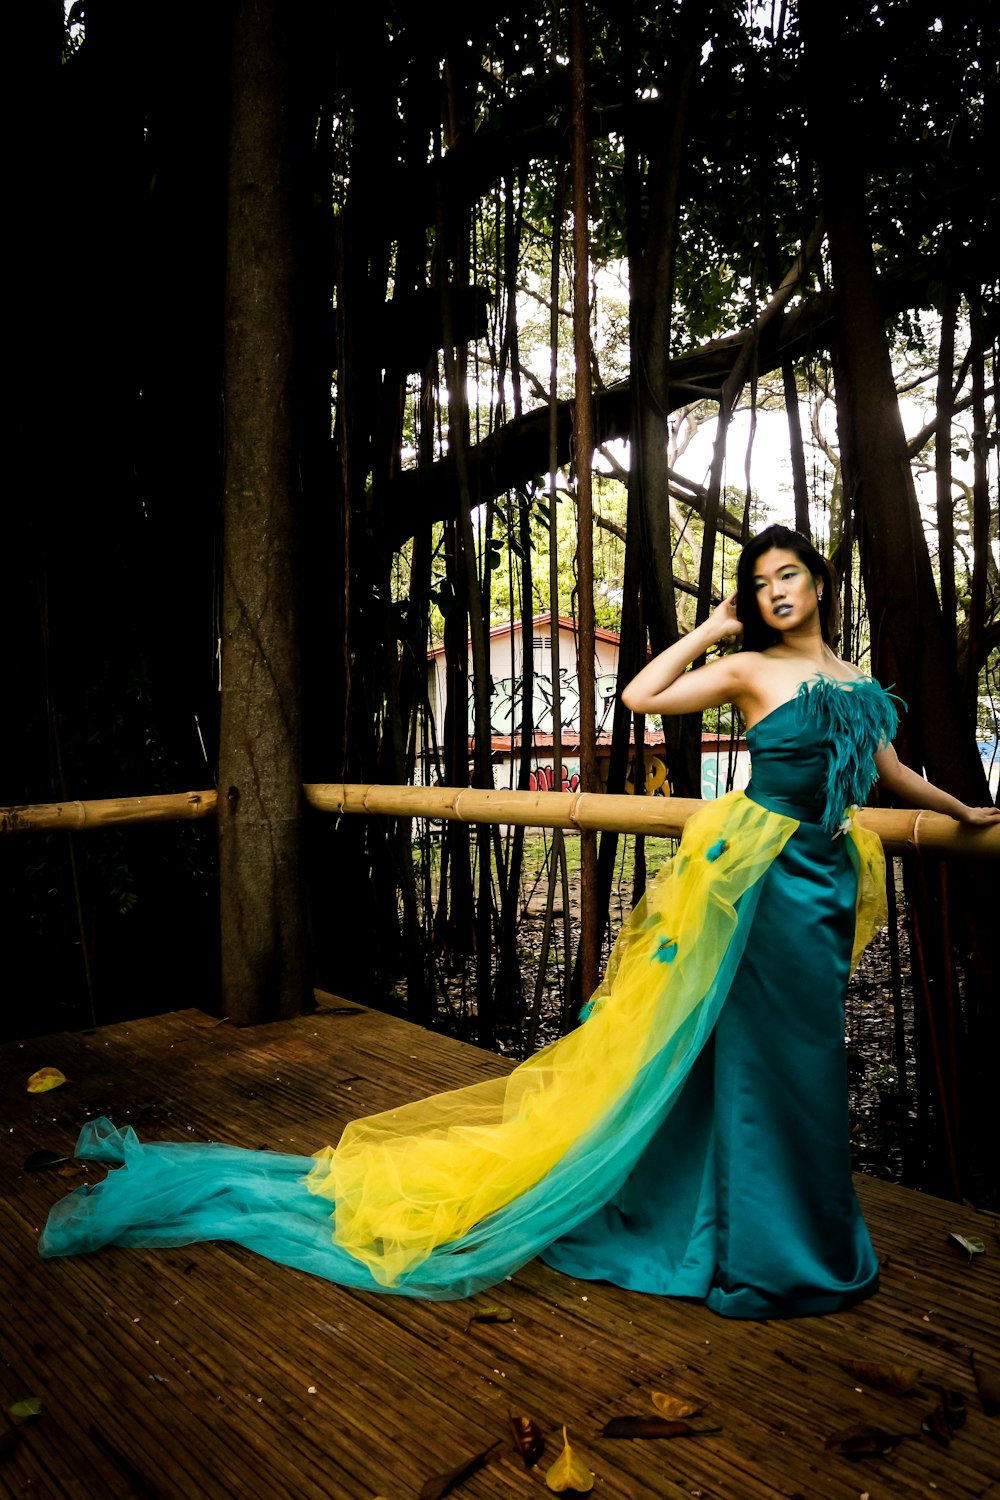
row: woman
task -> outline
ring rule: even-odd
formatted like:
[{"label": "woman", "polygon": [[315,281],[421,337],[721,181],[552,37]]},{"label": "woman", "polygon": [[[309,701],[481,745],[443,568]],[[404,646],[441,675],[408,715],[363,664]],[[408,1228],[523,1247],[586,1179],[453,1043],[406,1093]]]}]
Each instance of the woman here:
[{"label": "woman", "polygon": [[[843,995],[850,959],[878,918],[882,847],[844,814],[868,792],[876,767],[890,790],[976,824],[997,816],[968,808],[900,766],[889,744],[896,717],[888,694],[836,658],[829,644],[835,603],[827,565],[802,537],[771,527],[743,554],[737,592],[704,625],[649,664],[626,690],[625,701],[637,712],[686,713],[731,700],[745,718],[754,757],[753,786],[707,805],[688,826],[677,858],[662,870],[623,929],[585,1025],[500,1078],[349,1124],[338,1145],[311,1158],[190,1144],[144,1145],[102,1120],[85,1127],[77,1153],[127,1168],[57,1204],[41,1241],[43,1255],[73,1253],[111,1243],[150,1246],[221,1237],[349,1286],[431,1298],[462,1297],[498,1281],[537,1254],[566,1271],[663,1294],[698,1297],[726,1316],[784,1316],[843,1307],[874,1289],[877,1266],[851,1188],[844,1071]],[[696,656],[743,631],[747,650],[685,673]]]},{"label": "woman", "polygon": [[[833,653],[837,601],[829,566],[806,539],[783,527],[770,527],[745,548],[738,569],[738,587],[708,621],[652,661],[623,692],[624,703],[636,713],[689,713],[732,702],[745,722],[754,767],[748,800],[796,824],[765,874],[739,901],[750,930],[727,1000],[676,1105],[618,1196],[545,1254],[548,1261],[566,1271],[657,1292],[703,1298],[720,1314],[754,1317],[820,1313],[848,1306],[876,1289],[877,1263],[853,1190],[850,1164],[843,998],[851,964],[878,919],[884,869],[879,841],[851,826],[852,806],[864,801],[876,773],[887,792],[979,826],[997,819],[996,809],[970,809],[900,764],[890,743],[897,719],[889,694]],[[744,649],[688,673],[686,667],[711,647],[742,636]]]}]

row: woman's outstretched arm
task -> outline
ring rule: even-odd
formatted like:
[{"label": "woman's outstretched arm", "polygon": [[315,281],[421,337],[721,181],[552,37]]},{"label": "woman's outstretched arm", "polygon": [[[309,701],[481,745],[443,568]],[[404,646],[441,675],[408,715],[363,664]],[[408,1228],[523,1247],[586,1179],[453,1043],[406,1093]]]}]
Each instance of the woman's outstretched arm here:
[{"label": "woman's outstretched arm", "polygon": [[942,790],[899,761],[895,751],[891,745],[875,753],[875,760],[880,782],[890,793],[911,805],[946,814],[969,826],[991,826],[1000,821],[1000,810],[994,807],[971,807]]}]

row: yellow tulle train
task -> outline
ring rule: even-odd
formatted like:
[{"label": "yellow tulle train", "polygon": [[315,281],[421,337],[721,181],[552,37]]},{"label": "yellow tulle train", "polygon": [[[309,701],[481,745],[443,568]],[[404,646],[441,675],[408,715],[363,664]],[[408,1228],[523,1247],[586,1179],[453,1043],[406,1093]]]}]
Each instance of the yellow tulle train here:
[{"label": "yellow tulle train", "polygon": [[334,1240],[368,1266],[379,1283],[391,1285],[443,1244],[451,1244],[543,1180],[572,1148],[607,1118],[644,1068],[657,1058],[709,993],[737,925],[736,903],[758,881],[798,825],[794,819],[767,810],[738,792],[710,803],[689,822],[678,855],[661,869],[623,928],[585,1024],[518,1066],[510,1075],[426,1099],[349,1124],[338,1146],[319,1152],[307,1186],[335,1202]]}]

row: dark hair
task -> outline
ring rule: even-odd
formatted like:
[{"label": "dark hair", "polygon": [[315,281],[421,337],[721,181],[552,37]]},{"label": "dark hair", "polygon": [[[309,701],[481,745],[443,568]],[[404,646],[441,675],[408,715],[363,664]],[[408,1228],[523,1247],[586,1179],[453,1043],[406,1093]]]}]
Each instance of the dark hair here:
[{"label": "dark hair", "polygon": [[753,538],[743,550],[737,568],[736,615],[743,625],[742,650],[763,650],[781,640],[781,634],[764,623],[754,587],[754,567],[759,558],[770,550],[780,549],[792,552],[824,586],[818,605],[822,637],[827,646],[834,647],[839,637],[840,617],[837,584],[832,566],[805,536],[783,525],[772,525]]}]

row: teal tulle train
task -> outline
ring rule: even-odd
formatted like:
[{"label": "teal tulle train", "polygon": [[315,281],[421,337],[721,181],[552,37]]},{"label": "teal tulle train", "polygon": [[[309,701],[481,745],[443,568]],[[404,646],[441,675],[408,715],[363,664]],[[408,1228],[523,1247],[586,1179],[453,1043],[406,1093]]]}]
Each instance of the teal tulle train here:
[{"label": "teal tulle train", "polygon": [[465,1297],[504,1278],[537,1254],[566,1272],[666,1295],[697,1297],[727,1316],[768,1317],[834,1310],[868,1294],[878,1282],[875,1258],[853,1192],[849,1160],[843,1003],[849,965],[882,913],[882,846],[849,818],[874,779],[873,754],[896,729],[890,696],[867,678],[846,685],[821,677],[749,731],[754,773],[749,790],[711,802],[689,822],[677,857],[662,869],[623,929],[586,1023],[506,1076],[351,1124],[338,1145],[312,1158],[200,1143],[144,1143],[102,1119],[83,1127],[76,1155],[117,1167],[97,1186],[80,1188],[55,1205],[39,1245],[45,1256],[80,1253],[111,1245],[155,1248],[220,1238],[348,1287],[433,1299]]}]

